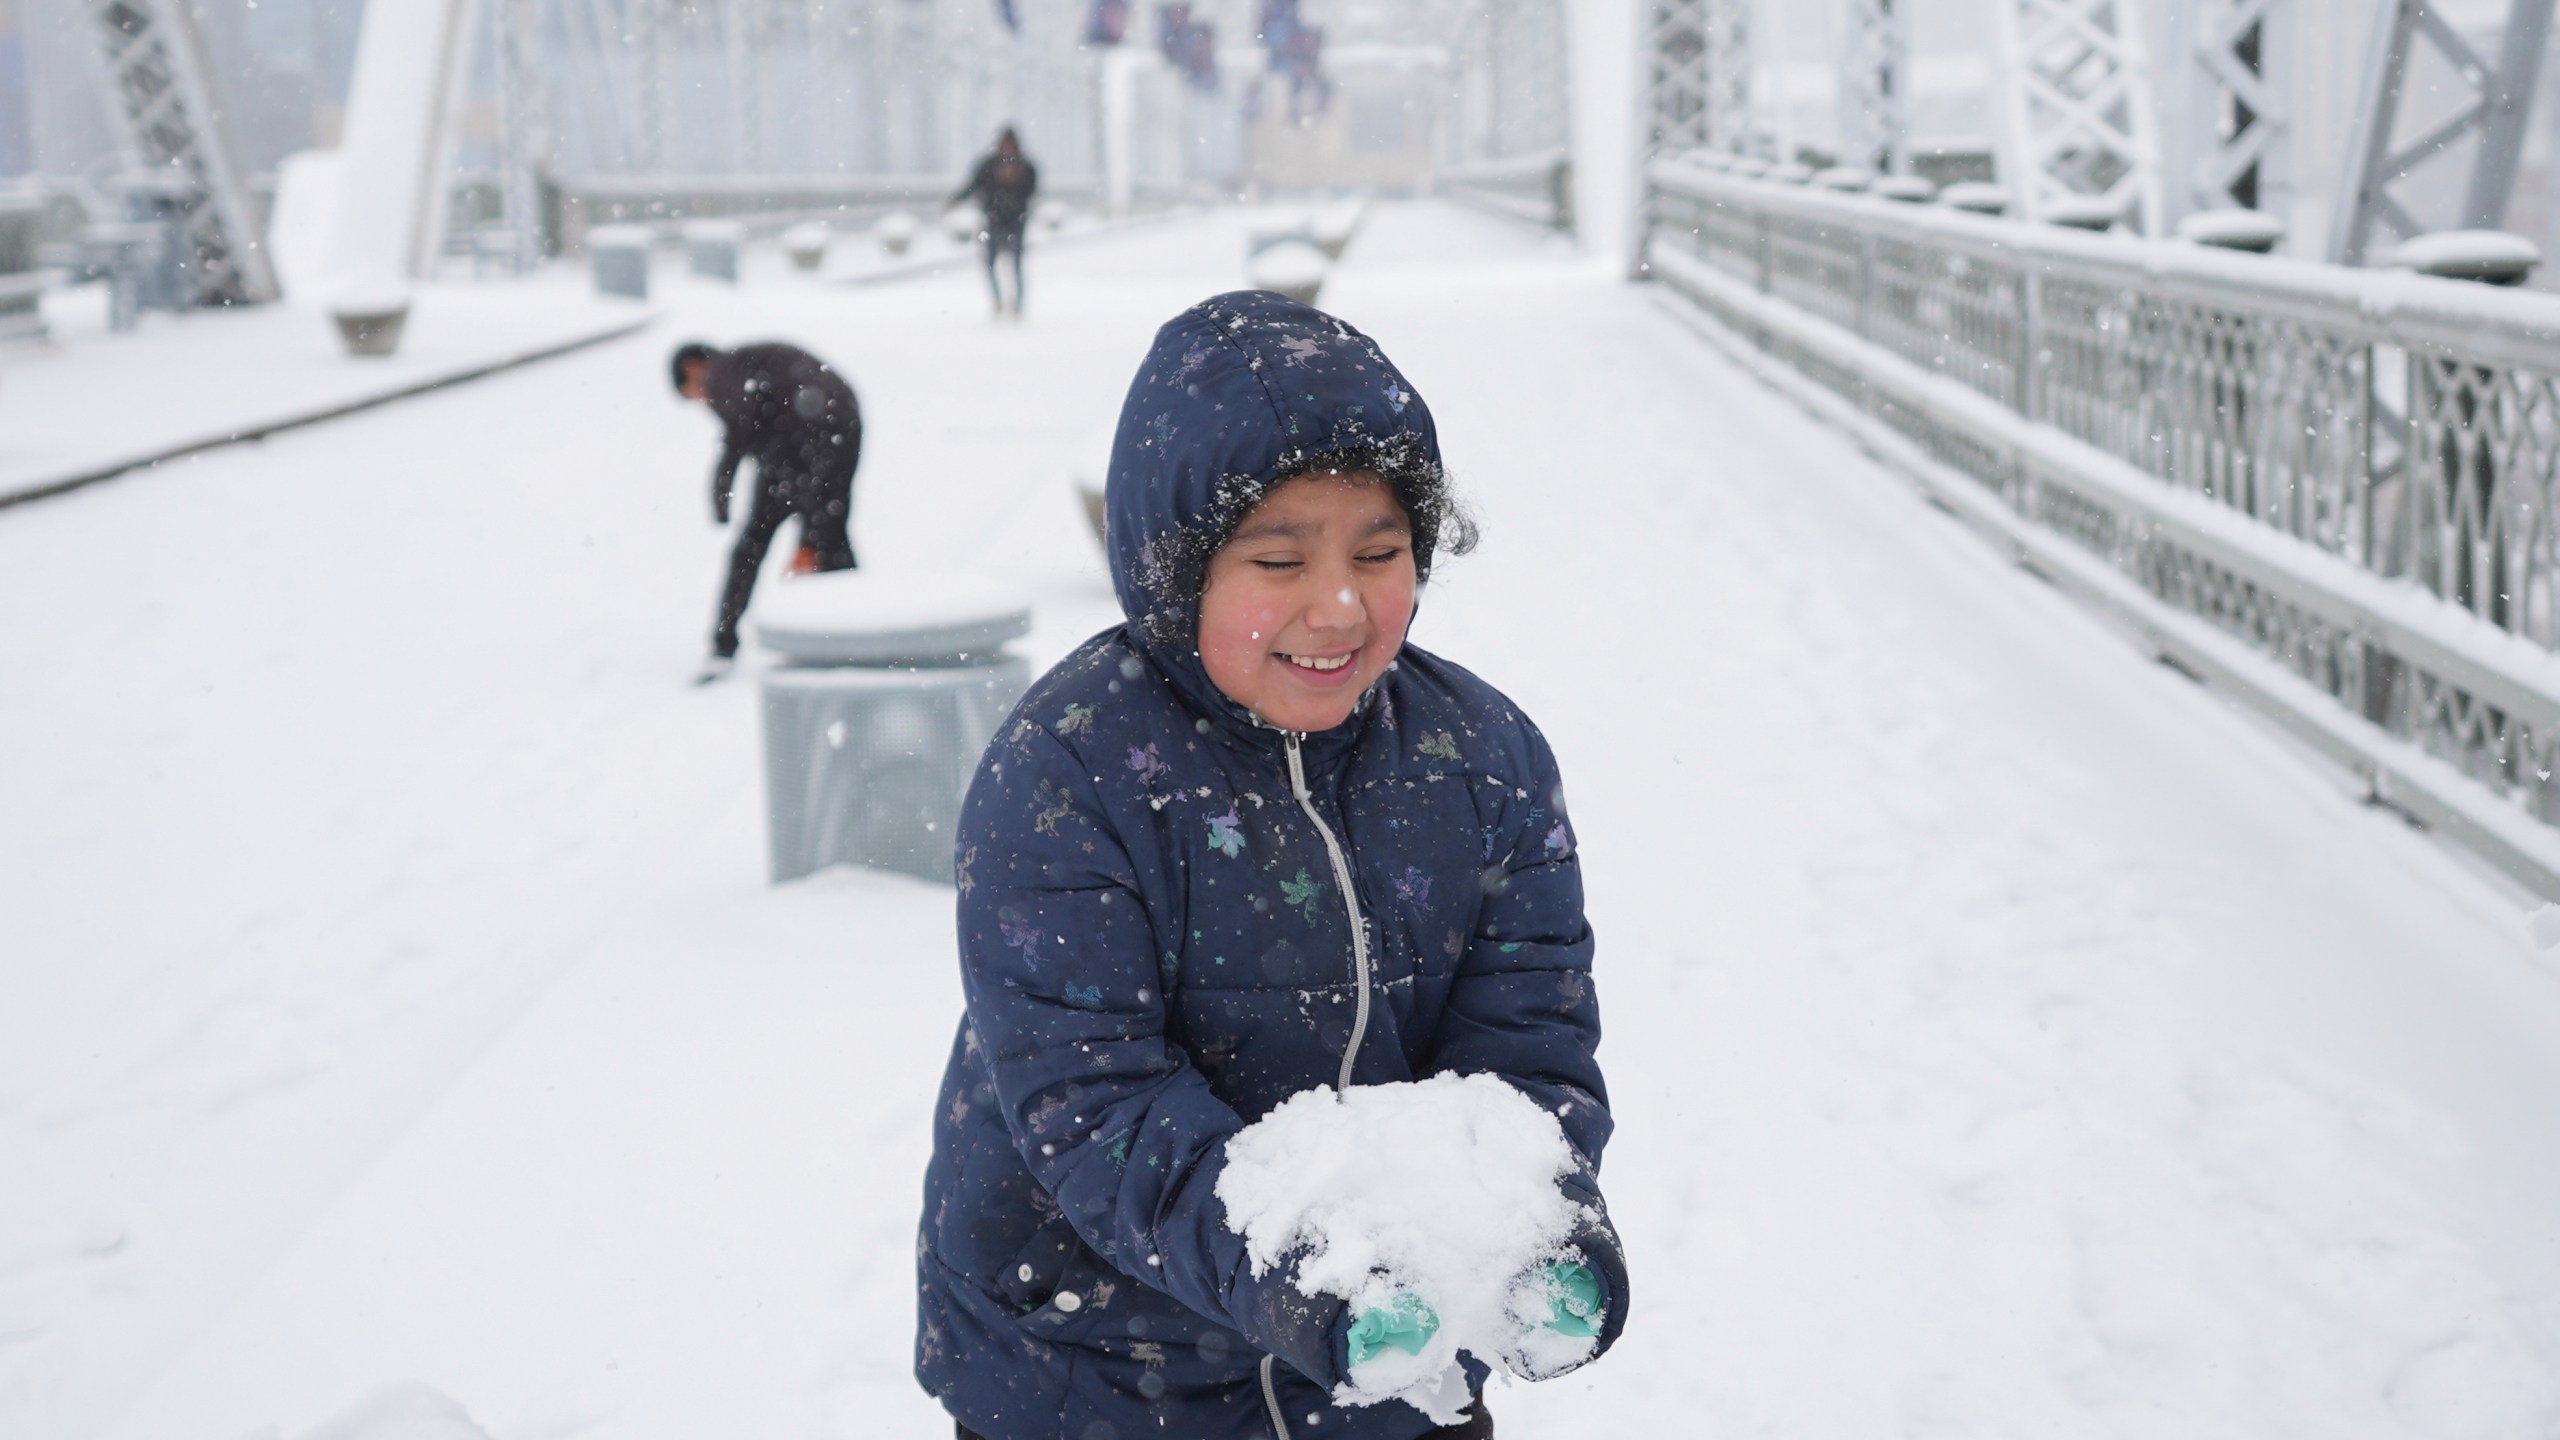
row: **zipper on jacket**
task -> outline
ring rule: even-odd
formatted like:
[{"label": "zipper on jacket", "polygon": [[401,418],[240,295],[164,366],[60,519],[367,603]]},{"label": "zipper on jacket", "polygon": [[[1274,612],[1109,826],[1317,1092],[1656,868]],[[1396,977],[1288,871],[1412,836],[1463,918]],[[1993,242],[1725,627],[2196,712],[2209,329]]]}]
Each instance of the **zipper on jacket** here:
[{"label": "zipper on jacket", "polygon": [[1354,1065],[1371,1017],[1370,962],[1363,921],[1353,886],[1352,872],[1337,837],[1315,808],[1305,778],[1298,733],[1285,731],[1285,757],[1293,793],[1300,807],[1315,826],[1325,846],[1349,919],[1358,993],[1354,1027],[1338,1073],[1337,1092],[1350,1088]]},{"label": "zipper on jacket", "polygon": [[1267,1411],[1275,1428],[1275,1440],[1292,1440],[1292,1434],[1278,1400],[1274,1378],[1275,1356],[1265,1355],[1260,1363],[1260,1380]]}]

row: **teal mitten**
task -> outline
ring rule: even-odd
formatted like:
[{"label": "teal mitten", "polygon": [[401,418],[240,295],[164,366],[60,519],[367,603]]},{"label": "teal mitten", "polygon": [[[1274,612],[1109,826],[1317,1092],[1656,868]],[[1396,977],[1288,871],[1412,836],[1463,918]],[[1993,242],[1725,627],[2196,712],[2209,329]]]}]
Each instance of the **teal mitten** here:
[{"label": "teal mitten", "polygon": [[1546,1267],[1545,1275],[1551,1295],[1551,1314],[1543,1326],[1574,1338],[1595,1337],[1605,1298],[1600,1281],[1586,1265],[1570,1262],[1557,1262]]},{"label": "teal mitten", "polygon": [[1417,1355],[1439,1329],[1437,1315],[1415,1295],[1399,1291],[1385,1307],[1360,1311],[1349,1328],[1347,1345],[1349,1367],[1356,1369],[1389,1347]]}]

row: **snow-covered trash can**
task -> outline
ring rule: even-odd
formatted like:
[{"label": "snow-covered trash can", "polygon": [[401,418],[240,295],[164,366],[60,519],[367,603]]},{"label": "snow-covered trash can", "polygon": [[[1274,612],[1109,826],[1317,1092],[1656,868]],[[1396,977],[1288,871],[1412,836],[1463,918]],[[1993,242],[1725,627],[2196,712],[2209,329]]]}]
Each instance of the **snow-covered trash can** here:
[{"label": "snow-covered trash can", "polygon": [[396,353],[410,308],[410,296],[399,286],[348,286],[331,295],[327,308],[349,356],[379,358]]},{"label": "snow-covered trash can", "polygon": [[703,220],[688,223],[684,231],[690,273],[695,276],[734,284],[740,279],[740,258],[745,239],[745,229],[739,222],[724,220]]},{"label": "snow-covered trash can", "polygon": [[823,266],[831,236],[829,228],[825,221],[813,219],[790,226],[780,236],[781,245],[796,270],[813,273]]},{"label": "snow-covered trash can", "polygon": [[2420,274],[2504,286],[2520,285],[2541,261],[2540,249],[2524,237],[2493,230],[2456,230],[2421,236],[2401,244],[2385,259],[2388,266],[2413,270]]},{"label": "snow-covered trash can", "polygon": [[1247,231],[1246,248],[1248,256],[1255,256],[1277,246],[1293,242],[1314,242],[1313,221],[1303,216],[1297,218],[1258,224]]},{"label": "snow-covered trash can", "polygon": [[943,228],[949,239],[963,245],[975,243],[985,228],[983,212],[974,204],[962,204],[948,211],[943,218]]},{"label": "snow-covered trash can", "polygon": [[2178,238],[2197,245],[2258,254],[2269,254],[2284,237],[2285,227],[2281,220],[2264,212],[2235,208],[2193,211],[2176,223],[2175,234]]},{"label": "snow-covered trash can", "polygon": [[969,574],[854,570],[799,577],[760,600],[754,628],[759,642],[785,659],[761,679],[771,878],[780,883],[840,862],[867,865],[946,882],[954,876],[952,847],[962,798],[987,742],[1030,683],[1029,663],[1003,649],[1031,626],[1028,601],[998,582]]},{"label": "snow-covered trash can", "polygon": [[642,300],[648,299],[650,260],[653,237],[646,227],[615,225],[598,227],[587,232],[584,241],[589,252],[594,288],[601,295]]},{"label": "snow-covered trash can", "polygon": [[76,238],[77,264],[82,273],[99,277],[108,287],[110,330],[125,331],[135,328],[146,302],[151,278],[164,237],[160,226],[130,222],[110,222],[84,226]]},{"label": "snow-covered trash can", "polygon": [[1074,209],[1063,201],[1052,199],[1039,202],[1034,211],[1035,219],[1042,229],[1053,232],[1064,230],[1074,217]]},{"label": "snow-covered trash can", "polygon": [[1274,291],[1306,304],[1316,304],[1329,264],[1323,250],[1311,240],[1292,238],[1271,245],[1251,257],[1247,269],[1247,279],[1256,288]]},{"label": "snow-covered trash can", "polygon": [[894,211],[880,217],[873,225],[871,232],[885,253],[893,257],[905,254],[918,232],[918,221],[913,214],[903,211]]}]

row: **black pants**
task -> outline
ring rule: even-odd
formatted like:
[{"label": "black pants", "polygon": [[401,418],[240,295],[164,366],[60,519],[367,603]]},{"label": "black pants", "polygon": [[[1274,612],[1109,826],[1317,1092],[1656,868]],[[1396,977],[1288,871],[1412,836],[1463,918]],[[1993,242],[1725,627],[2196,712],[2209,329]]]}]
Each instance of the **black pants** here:
[{"label": "black pants", "polygon": [[998,276],[998,257],[1009,252],[1013,277],[1012,311],[1018,315],[1023,307],[1025,233],[1022,227],[988,228],[983,245],[983,257],[993,300],[1000,310],[1007,303]]},{"label": "black pants", "polygon": [[[1427,1432],[1422,1440],[1493,1440],[1494,1431],[1489,1412],[1479,1396],[1473,1407],[1470,1419],[1460,1425],[1440,1428]],[[957,1440],[985,1440],[963,1424],[956,1427]]]},{"label": "black pants", "polygon": [[774,536],[784,521],[796,516],[800,519],[799,546],[810,553],[816,570],[829,572],[857,567],[848,531],[849,495],[821,501],[800,502],[768,491],[759,494],[748,513],[732,552],[713,638],[713,653],[723,657],[734,656],[739,646],[738,625],[746,610],[761,567]]}]

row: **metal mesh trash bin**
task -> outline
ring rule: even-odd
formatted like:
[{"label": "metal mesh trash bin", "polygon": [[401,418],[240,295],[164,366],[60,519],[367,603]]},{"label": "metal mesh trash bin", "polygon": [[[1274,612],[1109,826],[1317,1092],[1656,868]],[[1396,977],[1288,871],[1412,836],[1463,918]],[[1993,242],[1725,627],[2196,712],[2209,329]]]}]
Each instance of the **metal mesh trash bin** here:
[{"label": "metal mesh trash bin", "polygon": [[643,300],[648,298],[652,234],[643,226],[600,226],[588,231],[584,240],[591,259],[594,286],[597,294]]},{"label": "metal mesh trash bin", "polygon": [[961,800],[988,740],[1028,686],[1030,665],[1002,648],[1030,628],[1028,604],[991,581],[963,575],[905,575],[854,571],[799,577],[759,603],[758,641],[786,659],[761,679],[771,879],[779,883],[840,862],[869,865],[943,882],[953,878],[953,837]]},{"label": "metal mesh trash bin", "polygon": [[741,253],[745,238],[745,229],[738,221],[706,220],[689,223],[685,228],[684,235],[688,252],[690,273],[698,277],[733,283],[740,279]]}]

